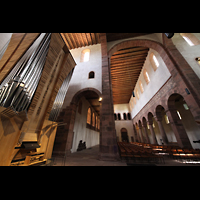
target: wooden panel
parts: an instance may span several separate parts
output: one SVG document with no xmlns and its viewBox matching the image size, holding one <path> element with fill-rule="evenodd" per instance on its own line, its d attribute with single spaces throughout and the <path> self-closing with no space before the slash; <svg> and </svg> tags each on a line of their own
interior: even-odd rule
<svg viewBox="0 0 200 200">
<path fill-rule="evenodd" d="M 99 37 L 99 33 L 61 33 L 61 37 L 62 35 L 64 42 L 65 40 L 65 43 L 70 50 L 73 49 L 86 46 L 92 45 L 100 43 Z"/>
<path fill-rule="evenodd" d="M 112 87 L 113 99 L 113 103 L 115 104 L 119 104 L 128 103 L 132 94 L 132 92 L 134 88 L 140 74 L 142 68 L 146 59 L 147 54 L 149 49 L 144 47 L 134 47 L 130 48 L 120 49 L 112 55 L 110 63 L 111 73 Z"/>
</svg>

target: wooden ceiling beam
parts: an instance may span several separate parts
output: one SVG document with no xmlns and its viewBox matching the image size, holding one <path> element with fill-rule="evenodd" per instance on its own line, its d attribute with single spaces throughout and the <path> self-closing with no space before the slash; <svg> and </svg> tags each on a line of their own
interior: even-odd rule
<svg viewBox="0 0 200 200">
<path fill-rule="evenodd" d="M 95 37 L 95 33 L 91 33 L 92 42 L 95 44 L 97 44 L 96 38 Z"/>
<path fill-rule="evenodd" d="M 114 57 L 118 55 L 123 55 L 133 53 L 137 53 L 138 52 L 139 53 L 144 52 L 148 52 L 149 49 L 144 47 L 143 49 L 142 47 L 140 48 L 133 47 L 131 48 L 123 49 L 119 50 L 111 55 Z"/>
<path fill-rule="evenodd" d="M 90 34 L 91 33 L 86 33 L 86 37 L 89 45 L 92 45 L 92 40 Z"/>
</svg>

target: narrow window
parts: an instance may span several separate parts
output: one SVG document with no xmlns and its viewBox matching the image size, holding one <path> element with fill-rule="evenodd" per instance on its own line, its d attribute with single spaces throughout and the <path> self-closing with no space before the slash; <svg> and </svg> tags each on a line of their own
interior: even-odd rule
<svg viewBox="0 0 200 200">
<path fill-rule="evenodd" d="M 184 102 L 183 107 L 186 109 L 184 110 L 189 110 L 189 108 L 187 104 L 185 103 Z"/>
<path fill-rule="evenodd" d="M 155 55 L 153 55 L 153 59 L 157 67 L 159 66 L 159 63 Z"/>
<path fill-rule="evenodd" d="M 114 115 L 114 119 L 117 120 L 117 116 L 115 112 Z"/>
<path fill-rule="evenodd" d="M 123 113 L 124 120 L 128 120 L 127 119 L 126 113 Z"/>
<path fill-rule="evenodd" d="M 177 113 L 179 117 L 181 121 L 181 119 L 182 119 L 180 114 L 178 110 Z"/>
<path fill-rule="evenodd" d="M 191 40 L 187 37 L 186 36 L 182 36 L 185 40 L 190 46 L 194 46 L 194 45 Z"/>
<path fill-rule="evenodd" d="M 118 120 L 121 120 L 121 116 L 119 112 L 118 115 Z"/>
<path fill-rule="evenodd" d="M 93 112 L 92 119 L 92 126 L 95 127 L 95 114 Z"/>
<path fill-rule="evenodd" d="M 155 72 L 159 66 L 159 63 L 156 57 L 152 52 L 150 55 L 150 61 L 152 66 L 154 70 Z"/>
<path fill-rule="evenodd" d="M 131 120 L 131 114 L 129 113 L 127 114 L 128 120 Z"/>
<path fill-rule="evenodd" d="M 180 33 L 180 34 L 187 43 L 191 46 L 199 45 L 200 43 L 199 39 L 194 35 L 191 33 Z"/>
<path fill-rule="evenodd" d="M 134 98 L 134 102 L 136 106 L 136 98 L 134 96 L 133 100 Z"/>
<path fill-rule="evenodd" d="M 150 82 L 150 79 L 147 71 L 146 70 L 145 68 L 143 72 L 143 73 L 145 80 L 147 84 Z"/>
<path fill-rule="evenodd" d="M 169 120 L 167 115 L 165 114 L 164 116 L 166 124 L 169 124 Z"/>
<path fill-rule="evenodd" d="M 87 123 L 90 124 L 91 124 L 91 108 L 88 108 L 87 117 Z"/>
<path fill-rule="evenodd" d="M 141 80 L 139 82 L 139 86 L 142 94 L 144 91 L 144 90 Z"/>
<path fill-rule="evenodd" d="M 92 70 L 89 74 L 89 79 L 91 79 L 95 77 L 95 74 Z"/>
<path fill-rule="evenodd" d="M 98 128 L 98 117 L 96 115 L 96 122 L 95 120 L 96 128 L 97 130 Z"/>
<path fill-rule="evenodd" d="M 139 101 L 139 93 L 137 87 L 136 89 L 136 95 Z"/>
<path fill-rule="evenodd" d="M 90 55 L 90 49 L 84 49 L 81 53 L 81 58 L 80 62 L 85 62 L 89 61 Z"/>
</svg>

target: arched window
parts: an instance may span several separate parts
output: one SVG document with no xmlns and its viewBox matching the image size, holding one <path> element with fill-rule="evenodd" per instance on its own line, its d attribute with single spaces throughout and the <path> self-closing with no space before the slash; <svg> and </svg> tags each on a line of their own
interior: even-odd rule
<svg viewBox="0 0 200 200">
<path fill-rule="evenodd" d="M 95 74 L 92 70 L 89 74 L 89 77 L 87 78 L 91 79 L 95 77 Z"/>
<path fill-rule="evenodd" d="M 154 70 L 155 72 L 159 66 L 159 63 L 156 57 L 152 52 L 150 55 L 150 61 L 152 66 Z"/>
<path fill-rule="evenodd" d="M 100 119 L 98 119 L 98 129 L 100 129 Z"/>
<path fill-rule="evenodd" d="M 136 106 L 136 98 L 134 96 L 133 100 L 134 98 L 134 102 Z"/>
<path fill-rule="evenodd" d="M 121 120 L 121 116 L 119 112 L 118 115 L 118 120 Z"/>
<path fill-rule="evenodd" d="M 81 53 L 81 58 L 80 62 L 85 62 L 89 61 L 90 55 L 90 49 L 84 49 Z"/>
<path fill-rule="evenodd" d="M 117 120 L 117 116 L 115 112 L 114 115 L 114 119 Z"/>
<path fill-rule="evenodd" d="M 191 46 L 199 45 L 200 43 L 199 39 L 194 35 L 191 33 L 180 33 L 180 34 L 187 43 Z"/>
<path fill-rule="evenodd" d="M 96 128 L 97 130 L 98 126 L 98 117 L 96 115 L 96 122 L 95 120 Z"/>
<path fill-rule="evenodd" d="M 136 95 L 139 101 L 139 93 L 137 87 L 136 89 L 135 92 L 136 90 Z"/>
<path fill-rule="evenodd" d="M 128 120 L 131 120 L 131 114 L 129 113 L 127 113 Z"/>
<path fill-rule="evenodd" d="M 144 91 L 143 85 L 140 79 L 139 84 L 139 86 L 142 94 Z"/>
<path fill-rule="evenodd" d="M 92 120 L 92 126 L 95 127 L 95 113 L 93 111 Z"/>
<path fill-rule="evenodd" d="M 123 116 L 124 120 L 127 120 L 127 116 L 126 113 L 123 113 Z"/>
<path fill-rule="evenodd" d="M 87 117 L 87 123 L 90 124 L 91 124 L 91 108 L 88 108 Z"/>
<path fill-rule="evenodd" d="M 145 68 L 143 71 L 144 78 L 147 84 L 151 81 L 150 80 L 148 72 L 147 72 Z"/>
</svg>

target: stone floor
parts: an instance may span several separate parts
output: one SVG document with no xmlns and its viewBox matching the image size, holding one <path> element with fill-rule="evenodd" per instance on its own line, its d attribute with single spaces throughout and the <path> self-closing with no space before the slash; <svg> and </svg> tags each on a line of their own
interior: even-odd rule
<svg viewBox="0 0 200 200">
<path fill-rule="evenodd" d="M 188 164 L 179 162 L 175 160 L 169 158 L 165 156 L 164 161 L 165 159 L 165 163 L 142 163 L 144 162 L 139 163 L 137 162 L 135 163 L 131 161 L 127 163 L 126 162 L 125 160 L 116 162 L 108 161 L 102 161 L 98 160 L 99 145 L 97 145 L 97 146 L 77 152 L 71 154 L 70 156 L 66 157 L 65 163 L 63 159 L 59 159 L 59 158 L 56 159 L 49 165 L 54 166 L 128 166 L 126 165 L 131 166 L 200 166 L 200 163 L 196 164 Z"/>
</svg>

